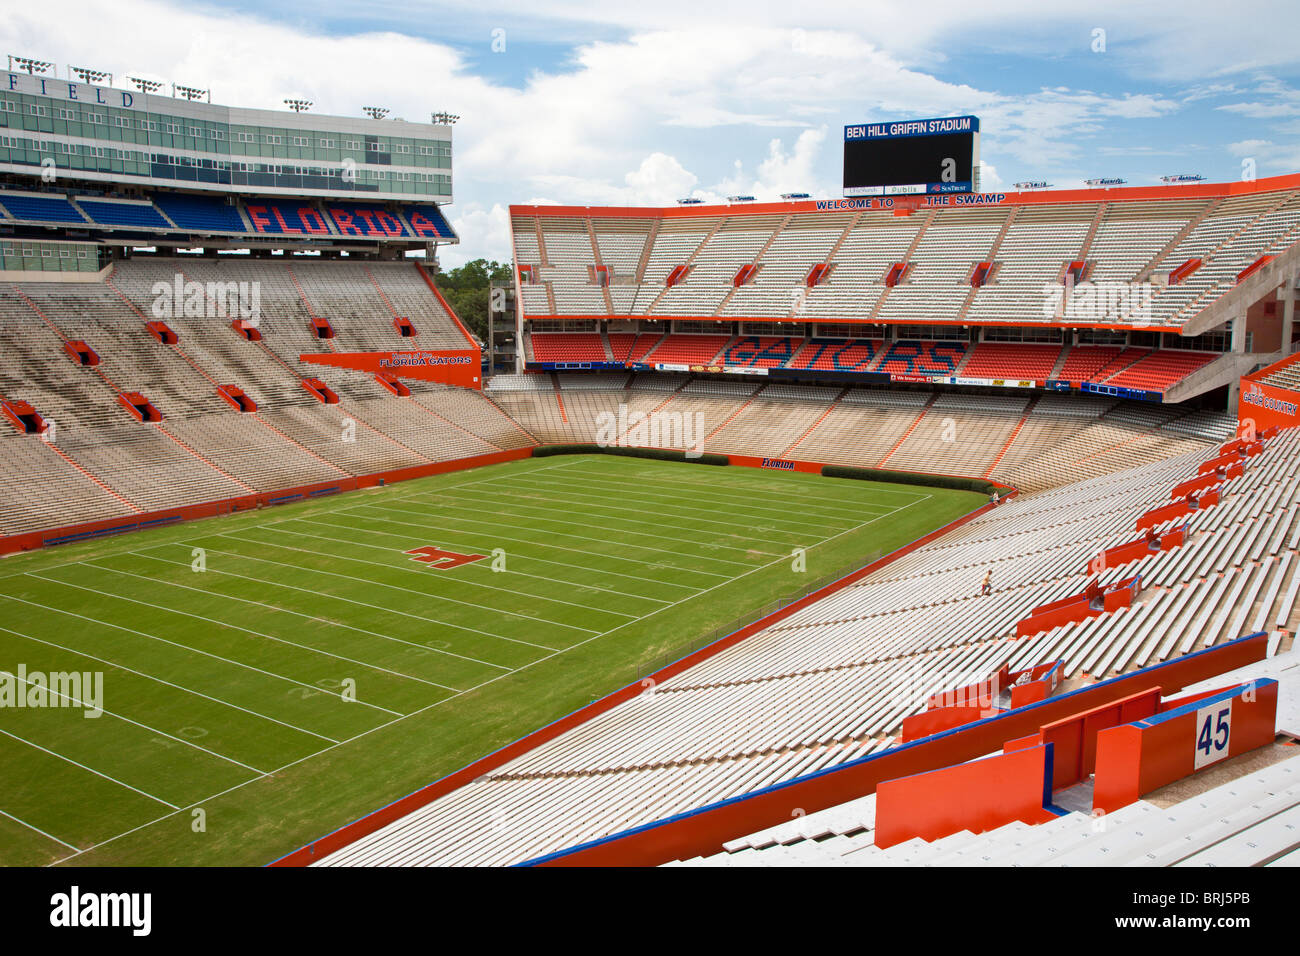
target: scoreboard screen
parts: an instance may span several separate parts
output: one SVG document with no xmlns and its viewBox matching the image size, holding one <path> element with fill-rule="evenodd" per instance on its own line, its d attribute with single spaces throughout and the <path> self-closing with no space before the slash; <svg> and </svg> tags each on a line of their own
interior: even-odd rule
<svg viewBox="0 0 1300 956">
<path fill-rule="evenodd" d="M 979 120 L 973 116 L 845 126 L 843 180 L 844 196 L 858 196 L 969 192 L 978 190 Z"/>
</svg>

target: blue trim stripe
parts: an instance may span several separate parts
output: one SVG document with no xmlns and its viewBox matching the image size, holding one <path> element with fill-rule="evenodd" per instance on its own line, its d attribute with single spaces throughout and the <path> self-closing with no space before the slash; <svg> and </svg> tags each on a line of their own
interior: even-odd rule
<svg viewBox="0 0 1300 956">
<path fill-rule="evenodd" d="M 744 801 L 767 795 L 824 776 L 867 764 L 882 757 L 953 735 L 990 722 L 1002 720 L 1014 714 L 1018 715 L 1086 693 L 1119 681 L 1128 681 L 1140 675 L 1153 673 L 1177 663 L 1216 652 L 1262 636 L 1268 632 L 1261 631 L 1215 646 L 1207 648 L 1081 688 L 1022 707 L 1013 712 L 1005 712 L 926 737 L 779 783 L 764 789 L 732 797 L 666 818 L 641 825 L 519 863 L 514 866 L 535 866 L 634 835 L 645 832 Z"/>
<path fill-rule="evenodd" d="M 357 822 L 382 811 L 447 778 L 461 772 L 471 766 L 511 747 L 530 736 L 540 733 L 578 713 L 591 704 L 586 704 L 564 715 L 538 729 L 529 733 L 494 750 L 451 773 L 432 781 L 401 797 L 395 799 L 389 803 L 328 833 L 314 841 L 273 860 L 270 865 L 303 850 L 309 850 L 317 843 Z M 888 554 L 874 560 L 850 572 L 820 588 L 819 591 L 832 587 L 842 581 L 860 572 L 866 567 L 886 560 L 901 551 L 915 544 L 914 540 L 896 549 Z M 757 622 L 752 622 L 719 638 L 710 644 L 687 653 L 666 665 L 657 669 L 654 673 L 658 673 L 682 661 L 691 656 L 716 645 Z M 639 678 L 596 700 L 601 700 L 619 693 L 633 686 L 640 686 L 643 678 Z M 961 521 L 980 511 L 991 506 L 983 504 L 953 521 Z"/>
<path fill-rule="evenodd" d="M 1277 684 L 1276 680 L 1269 678 L 1262 678 L 1243 683 L 1209 696 L 1197 699 L 1170 710 L 1132 723 L 1137 726 L 1147 728 L 1197 711 L 1204 707 L 1240 696 L 1244 690 L 1252 686 L 1256 688 Z"/>
</svg>

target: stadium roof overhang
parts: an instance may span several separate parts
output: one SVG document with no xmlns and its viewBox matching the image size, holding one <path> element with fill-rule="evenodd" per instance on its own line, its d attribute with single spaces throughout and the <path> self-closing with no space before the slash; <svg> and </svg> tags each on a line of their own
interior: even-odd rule
<svg viewBox="0 0 1300 956">
<path fill-rule="evenodd" d="M 921 209 L 944 208 L 954 209 L 1020 205 L 1068 205 L 1160 200 L 1179 201 L 1249 195 L 1286 189 L 1300 189 L 1300 173 L 1242 182 L 1173 184 L 1152 186 L 937 195 L 921 197 L 901 197 L 897 200 L 876 198 L 838 198 L 818 200 L 797 200 L 761 203 L 709 204 L 663 207 L 578 206 L 517 204 L 509 206 L 511 215 L 554 217 L 584 216 L 598 218 L 715 218 L 719 216 L 765 216 L 804 213 L 886 210 L 905 205 Z"/>
<path fill-rule="evenodd" d="M 379 240 L 345 237 L 332 237 L 320 239 L 297 238 L 287 235 L 252 235 L 201 233 L 173 230 L 143 231 L 131 229 L 100 229 L 60 228 L 45 224 L 0 222 L 0 237 L 17 240 L 70 241 L 117 247 L 156 247 L 172 249 L 265 250 L 374 253 L 379 250 L 420 251 L 432 244 L 456 244 L 459 239 L 421 239 L 403 238 Z"/>
</svg>

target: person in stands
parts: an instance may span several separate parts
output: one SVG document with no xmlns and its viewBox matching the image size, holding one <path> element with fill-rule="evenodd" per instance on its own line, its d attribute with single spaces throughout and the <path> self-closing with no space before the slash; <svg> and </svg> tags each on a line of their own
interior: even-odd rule
<svg viewBox="0 0 1300 956">
<path fill-rule="evenodd" d="M 987 595 L 992 593 L 992 587 L 991 583 L 992 573 L 991 568 L 987 570 L 982 583 L 980 595 Z"/>
</svg>

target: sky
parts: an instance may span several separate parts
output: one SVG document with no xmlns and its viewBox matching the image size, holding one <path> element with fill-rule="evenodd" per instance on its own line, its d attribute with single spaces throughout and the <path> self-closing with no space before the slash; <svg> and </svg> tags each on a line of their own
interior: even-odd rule
<svg viewBox="0 0 1300 956">
<path fill-rule="evenodd" d="M 453 149 L 454 204 L 446 209 L 462 243 L 439 251 L 445 269 L 477 257 L 509 261 L 509 204 L 660 205 L 688 195 L 715 201 L 737 193 L 775 200 L 783 191 L 840 197 L 844 125 L 969 114 L 981 118 L 981 188 L 995 192 L 1021 180 L 1045 180 L 1057 188 L 1079 187 L 1089 177 L 1121 177 L 1133 185 L 1157 184 L 1163 174 L 1200 174 L 1216 182 L 1300 172 L 1300 58 L 1287 25 L 1295 17 L 1292 0 L 1254 0 L 1247 11 L 1223 1 L 1137 5 L 1109 0 L 1060 7 L 1038 0 L 932 0 L 923 9 L 907 3 L 657 0 L 653 3 L 538 0 L 528 3 L 294 0 L 173 3 L 166 0 L 62 1 L 56 4 L 9 4 L 0 26 L 4 52 L 84 67 L 172 81 L 211 89 L 213 103 L 279 109 L 290 95 L 312 100 L 317 113 L 359 116 L 362 106 L 387 106 L 392 116 L 423 121 L 435 110 L 459 114 Z"/>
</svg>

